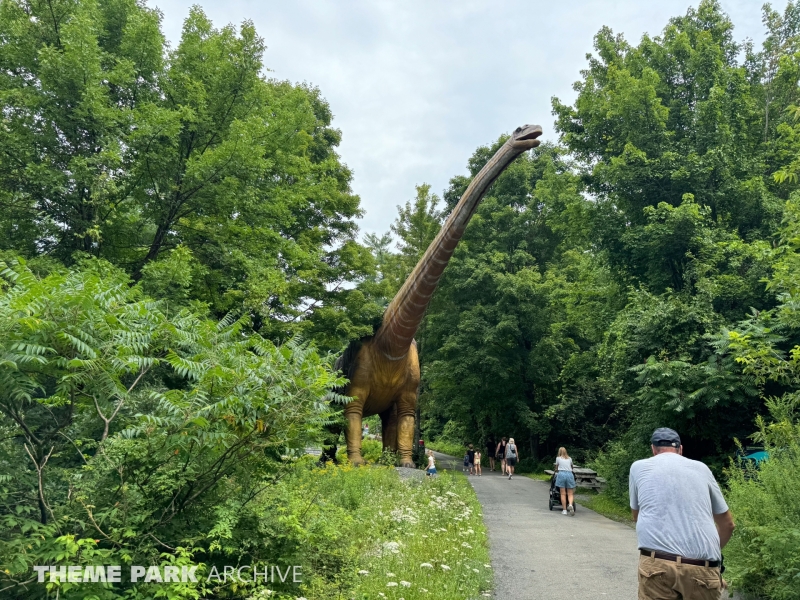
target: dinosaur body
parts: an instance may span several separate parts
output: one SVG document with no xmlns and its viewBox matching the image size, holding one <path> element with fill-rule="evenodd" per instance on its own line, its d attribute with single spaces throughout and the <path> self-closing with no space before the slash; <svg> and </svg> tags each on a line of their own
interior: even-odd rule
<svg viewBox="0 0 800 600">
<path fill-rule="evenodd" d="M 508 165 L 521 153 L 539 145 L 540 126 L 527 125 L 517 129 L 473 180 L 436 237 L 387 308 L 382 323 L 373 336 L 354 342 L 336 363 L 336 367 L 344 372 L 349 381 L 344 393 L 354 399 L 344 408 L 348 459 L 355 464 L 364 463 L 361 453 L 362 417 L 378 414 L 382 418 L 383 446 L 399 453 L 401 465 L 413 467 L 412 457 L 415 415 L 420 377 L 419 362 L 414 337 L 442 274 L 479 203 L 490 186 Z"/>
</svg>

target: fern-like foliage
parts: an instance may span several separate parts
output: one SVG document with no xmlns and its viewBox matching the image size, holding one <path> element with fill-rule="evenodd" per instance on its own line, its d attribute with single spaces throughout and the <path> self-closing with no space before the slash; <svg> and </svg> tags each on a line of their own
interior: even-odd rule
<svg viewBox="0 0 800 600">
<path fill-rule="evenodd" d="M 192 547 L 196 560 L 211 558 L 202 544 L 203 535 L 217 527 L 221 508 L 243 506 L 277 473 L 283 458 L 323 439 L 324 427 L 335 418 L 329 401 L 345 401 L 332 391 L 343 384 L 327 358 L 320 357 L 311 345 L 296 338 L 279 347 L 250 330 L 246 319 L 229 315 L 217 323 L 187 310 L 168 317 L 157 301 L 147 297 L 122 273 L 101 262 L 88 262 L 76 269 L 36 278 L 22 261 L 0 263 L 0 411 L 2 415 L 0 453 L 0 588 L 25 580 L 34 564 L 54 564 L 55 556 L 70 557 L 70 565 L 97 559 L 97 552 L 105 552 L 105 564 L 148 564 L 162 560 L 159 553 L 171 548 Z M 237 509 L 223 518 L 232 529 L 244 514 Z M 84 597 L 68 587 L 60 590 L 60 598 Z M 77 549 L 71 554 L 64 550 L 65 539 Z M 23 544 L 36 531 L 37 541 Z"/>
</svg>

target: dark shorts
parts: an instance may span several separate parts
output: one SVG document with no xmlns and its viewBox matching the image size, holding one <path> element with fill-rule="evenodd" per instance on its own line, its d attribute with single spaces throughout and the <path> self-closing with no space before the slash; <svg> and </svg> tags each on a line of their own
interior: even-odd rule
<svg viewBox="0 0 800 600">
<path fill-rule="evenodd" d="M 507 465 L 512 467 L 516 466 L 517 461 L 517 457 L 508 457 L 505 459 Z"/>
</svg>

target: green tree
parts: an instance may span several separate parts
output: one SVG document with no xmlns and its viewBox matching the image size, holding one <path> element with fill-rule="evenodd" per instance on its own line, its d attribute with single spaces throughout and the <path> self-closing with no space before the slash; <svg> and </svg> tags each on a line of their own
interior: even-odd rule
<svg viewBox="0 0 800 600">
<path fill-rule="evenodd" d="M 398 206 L 398 215 L 395 221 L 391 226 L 391 232 L 397 236 L 398 240 L 397 245 L 400 252 L 400 262 L 399 283 L 401 284 L 418 262 L 441 228 L 444 213 L 437 208 L 441 200 L 437 195 L 430 192 L 431 186 L 427 184 L 416 185 L 416 196 L 413 202 L 409 201 L 403 206 Z"/>
<path fill-rule="evenodd" d="M 363 318 L 350 299 L 352 284 L 362 281 L 373 268 L 369 252 L 355 241 L 360 200 L 350 190 L 351 173 L 335 153 L 342 134 L 331 126 L 332 112 L 316 88 L 266 79 L 262 58 L 265 46 L 250 22 L 216 29 L 198 7 L 191 10 L 175 50 L 168 50 L 160 29 L 159 13 L 134 0 L 95 0 L 40 2 L 12 0 L 0 6 L 0 95 L 4 108 L 0 139 L 3 159 L 0 163 L 0 249 L 12 249 L 29 258 L 44 253 L 69 264 L 80 252 L 107 259 L 139 279 L 149 265 L 182 246 L 185 266 L 194 273 L 186 297 L 208 303 L 219 318 L 230 310 L 249 311 L 256 327 L 272 338 L 320 330 L 324 339 L 339 337 L 334 347 L 360 331 L 371 318 L 369 308 Z"/>
<path fill-rule="evenodd" d="M 0 410 L 3 414 L 0 448 L 0 587 L 32 598 L 46 595 L 45 586 L 15 588 L 13 584 L 28 580 L 33 565 L 69 559 L 70 564 L 217 564 L 229 553 L 248 553 L 252 563 L 273 561 L 248 541 L 249 521 L 254 518 L 247 507 L 283 470 L 281 455 L 299 453 L 309 444 L 318 443 L 332 415 L 329 400 L 342 400 L 331 391 L 342 382 L 312 348 L 295 341 L 277 347 L 257 334 L 248 333 L 246 320 L 229 317 L 217 322 L 185 309 L 167 318 L 160 303 L 143 295 L 124 273 L 105 262 L 90 260 L 71 270 L 39 279 L 22 263 L 0 264 Z M 135 584 L 99 591 L 103 598 L 148 597 L 149 587 Z M 205 587 L 201 584 L 166 586 L 172 598 L 196 597 Z M 64 598 L 85 598 L 86 588 L 63 583 L 58 594 Z M 212 542 L 225 539 L 226 548 Z"/>
<path fill-rule="evenodd" d="M 473 443 L 488 434 L 513 435 L 535 455 L 555 430 L 566 432 L 570 426 L 560 427 L 578 413 L 561 409 L 574 400 L 588 423 L 607 420 L 607 415 L 595 419 L 595 410 L 603 414 L 603 401 L 595 402 L 598 390 L 592 387 L 592 368 L 579 353 L 598 341 L 603 329 L 602 320 L 609 317 L 608 302 L 614 295 L 614 284 L 597 262 L 567 244 L 587 242 L 587 201 L 581 194 L 582 186 L 557 148 L 543 146 L 513 163 L 487 193 L 443 277 L 428 314 L 423 340 L 424 385 L 423 414 L 429 437 L 438 435 L 449 420 L 461 422 L 464 431 L 474 432 Z M 475 172 L 492 155 L 493 147 L 478 148 L 468 168 Z M 566 434 L 575 439 L 587 431 L 578 427 Z M 450 188 L 464 187 L 464 180 L 455 177 Z M 580 388 L 585 394 L 572 396 Z"/>
</svg>

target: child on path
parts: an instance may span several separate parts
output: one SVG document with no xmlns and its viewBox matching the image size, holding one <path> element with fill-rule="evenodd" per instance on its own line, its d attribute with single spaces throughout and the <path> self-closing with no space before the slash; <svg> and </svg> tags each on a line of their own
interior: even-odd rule
<svg viewBox="0 0 800 600">
<path fill-rule="evenodd" d="M 469 454 L 465 452 L 462 471 L 466 473 L 469 469 Z"/>
<path fill-rule="evenodd" d="M 481 453 L 479 450 L 475 450 L 474 458 L 475 474 L 479 476 L 482 476 L 481 465 Z"/>
<path fill-rule="evenodd" d="M 428 465 L 426 470 L 427 476 L 431 476 L 436 475 L 437 472 L 435 466 L 435 461 L 432 450 L 428 449 L 426 453 L 428 457 Z"/>
<path fill-rule="evenodd" d="M 467 452 L 469 470 L 469 474 L 472 475 L 474 474 L 475 451 L 472 444 L 469 444 L 469 448 Z"/>
</svg>

